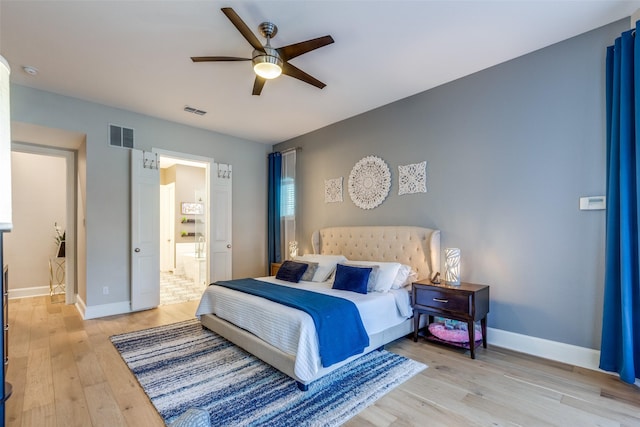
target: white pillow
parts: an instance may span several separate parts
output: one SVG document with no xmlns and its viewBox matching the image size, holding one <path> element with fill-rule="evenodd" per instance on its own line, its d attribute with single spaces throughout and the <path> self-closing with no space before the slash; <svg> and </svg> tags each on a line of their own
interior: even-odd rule
<svg viewBox="0 0 640 427">
<path fill-rule="evenodd" d="M 318 263 L 318 267 L 312 279 L 313 282 L 323 282 L 329 279 L 329 278 L 336 268 L 337 263 L 343 263 L 348 260 L 342 255 L 331 255 L 309 254 L 303 255 L 295 258 L 296 260 L 307 261 Z"/>
<path fill-rule="evenodd" d="M 359 261 L 348 261 L 349 264 L 354 265 L 371 266 L 375 265 L 378 266 L 378 271 L 375 280 L 375 284 L 372 290 L 379 292 L 386 292 L 390 290 L 399 271 L 401 264 L 396 262 Z"/>
<path fill-rule="evenodd" d="M 417 273 L 411 269 L 410 265 L 401 264 L 397 274 L 391 287 L 391 289 L 398 289 L 414 282 L 417 278 Z"/>
</svg>

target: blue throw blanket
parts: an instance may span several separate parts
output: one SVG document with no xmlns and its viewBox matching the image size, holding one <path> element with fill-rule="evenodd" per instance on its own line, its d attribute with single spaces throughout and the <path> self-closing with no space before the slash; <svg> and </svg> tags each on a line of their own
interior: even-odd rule
<svg viewBox="0 0 640 427">
<path fill-rule="evenodd" d="M 345 299 L 304 290 L 251 279 L 239 279 L 230 281 L 221 281 L 214 284 L 265 298 L 278 303 L 304 311 L 312 317 L 318 335 L 320 356 L 323 367 L 327 367 L 354 355 L 362 353 L 369 344 L 369 339 L 356 306 L 353 302 Z"/>
</svg>

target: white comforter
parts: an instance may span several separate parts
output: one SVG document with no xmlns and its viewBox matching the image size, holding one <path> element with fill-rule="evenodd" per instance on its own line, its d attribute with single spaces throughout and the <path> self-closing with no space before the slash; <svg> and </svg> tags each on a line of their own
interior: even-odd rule
<svg viewBox="0 0 640 427">
<path fill-rule="evenodd" d="M 203 295 L 195 316 L 212 313 L 252 333 L 288 354 L 296 355 L 294 372 L 302 381 L 309 381 L 313 379 L 321 366 L 318 348 L 318 341 L 313 320 L 307 313 L 257 296 L 246 294 L 220 286 L 209 286 Z M 278 280 L 273 277 L 265 277 L 256 279 L 282 285 L 295 287 L 348 299 L 356 304 L 368 335 L 372 335 L 404 322 L 412 313 L 407 289 L 392 290 L 387 293 L 374 292 L 366 294 L 331 289 L 332 284 L 328 282 L 304 282 L 294 283 Z"/>
</svg>

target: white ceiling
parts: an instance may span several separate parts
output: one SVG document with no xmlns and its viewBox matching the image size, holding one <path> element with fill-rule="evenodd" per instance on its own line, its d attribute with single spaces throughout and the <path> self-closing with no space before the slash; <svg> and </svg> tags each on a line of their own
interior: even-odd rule
<svg viewBox="0 0 640 427">
<path fill-rule="evenodd" d="M 76 0 L 70 1 L 0 0 L 0 52 L 12 66 L 11 82 L 269 144 L 280 142 L 431 88 L 629 16 L 640 8 L 640 1 L 605 0 L 395 1 L 285 1 L 149 0 L 127 1 Z M 189 57 L 214 55 L 250 57 L 252 49 L 219 8 L 230 5 L 256 34 L 258 24 L 269 19 L 280 28 L 271 45 L 278 47 L 330 34 L 335 43 L 293 59 L 291 63 L 327 84 L 322 90 L 286 76 L 267 82 L 261 96 L 251 96 L 254 75 L 249 62 L 193 63 Z M 182 111 L 186 105 L 209 112 L 203 117 Z M 25 65 L 37 67 L 39 74 L 33 77 L 22 70 Z"/>
</svg>

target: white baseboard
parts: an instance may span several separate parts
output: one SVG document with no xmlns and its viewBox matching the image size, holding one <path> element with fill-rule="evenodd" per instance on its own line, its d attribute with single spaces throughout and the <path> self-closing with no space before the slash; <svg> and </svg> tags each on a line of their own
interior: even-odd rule
<svg viewBox="0 0 640 427">
<path fill-rule="evenodd" d="M 563 343 L 515 333 L 498 329 L 491 328 L 487 328 L 487 340 L 488 344 L 535 356 L 589 369 L 605 372 L 599 369 L 599 365 L 600 351 Z"/>
<path fill-rule="evenodd" d="M 82 299 L 78 294 L 76 298 L 76 302 L 74 305 L 81 315 L 83 319 L 87 319 L 85 317 L 86 305 L 83 299 Z"/>
<path fill-rule="evenodd" d="M 130 303 L 129 301 L 106 304 L 88 307 L 84 301 L 78 295 L 75 305 L 84 320 L 86 320 L 98 318 L 115 315 L 131 313 Z"/>
<path fill-rule="evenodd" d="M 92 319 L 109 316 L 122 314 L 131 313 L 130 303 L 129 301 L 105 304 L 94 306 L 86 306 L 85 302 L 78 297 L 78 301 L 76 304 L 77 309 L 79 310 L 84 320 Z"/>
<path fill-rule="evenodd" d="M 50 290 L 49 286 L 36 286 L 38 287 L 21 288 L 13 289 L 9 289 L 8 294 L 8 298 L 11 299 L 26 298 L 31 297 L 46 296 L 50 295 Z"/>
</svg>

